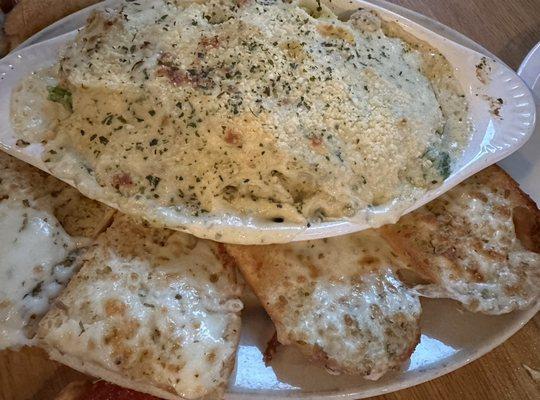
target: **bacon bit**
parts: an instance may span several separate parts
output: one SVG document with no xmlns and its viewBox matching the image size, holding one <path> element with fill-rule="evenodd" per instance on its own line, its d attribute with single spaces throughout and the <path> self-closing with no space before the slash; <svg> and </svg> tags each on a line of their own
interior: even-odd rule
<svg viewBox="0 0 540 400">
<path fill-rule="evenodd" d="M 166 115 L 168 116 L 164 116 L 161 121 L 161 126 L 164 127 L 168 126 L 172 123 L 171 122 L 170 116 Z"/>
<path fill-rule="evenodd" d="M 250 2 L 250 0 L 236 0 L 236 3 L 238 7 L 242 7 Z"/>
<path fill-rule="evenodd" d="M 273 336 L 267 344 L 267 346 L 263 355 L 263 360 L 266 366 L 268 366 L 270 362 L 271 362 L 274 355 L 275 355 L 280 344 L 277 338 L 277 332 L 274 332 Z"/>
<path fill-rule="evenodd" d="M 158 64 L 163 65 L 170 67 L 172 67 L 174 64 L 174 56 L 172 53 L 168 52 L 164 52 L 162 53 L 161 53 L 158 59 Z"/>
<path fill-rule="evenodd" d="M 33 268 L 33 272 L 36 274 L 40 274 L 43 273 L 44 269 L 44 267 L 40 265 L 41 266 L 37 266 Z"/>
<path fill-rule="evenodd" d="M 105 29 L 107 29 L 114 25 L 114 24 L 118 19 L 117 17 L 113 17 L 113 18 L 105 20 L 104 19 L 103 25 Z"/>
<path fill-rule="evenodd" d="M 112 177 L 112 184 L 114 188 L 119 189 L 120 186 L 129 186 L 133 184 L 133 182 L 130 175 L 124 172 L 123 173 L 117 174 Z"/>
<path fill-rule="evenodd" d="M 202 37 L 200 40 L 199 45 L 205 48 L 215 48 L 219 47 L 219 40 L 218 36 L 214 36 L 212 37 Z"/>
<path fill-rule="evenodd" d="M 230 128 L 225 131 L 225 141 L 226 143 L 238 146 L 241 145 L 241 139 L 240 135 L 236 133 L 231 129 Z"/>
<path fill-rule="evenodd" d="M 407 126 L 408 122 L 409 121 L 405 118 L 403 118 L 398 122 L 398 126 L 403 127 Z"/>
<path fill-rule="evenodd" d="M 311 138 L 310 139 L 311 144 L 313 147 L 317 147 L 321 145 L 322 143 L 322 138 L 320 137 L 313 137 Z"/>
<path fill-rule="evenodd" d="M 212 87 L 214 83 L 211 78 L 206 77 L 201 74 L 197 73 L 191 73 L 182 71 L 175 67 L 171 67 L 163 65 L 158 68 L 157 73 L 157 77 L 167 77 L 172 84 L 176 86 L 186 85 L 190 85 L 194 87 L 198 87 L 206 89 Z"/>
<path fill-rule="evenodd" d="M 185 85 L 183 84 L 189 83 L 189 79 L 186 73 L 181 71 L 177 69 L 166 66 L 161 66 L 157 71 L 157 77 L 167 77 L 170 81 L 170 82 L 176 86 Z"/>
<path fill-rule="evenodd" d="M 376 257 L 371 256 L 367 255 L 362 258 L 359 263 L 361 265 L 368 265 L 376 263 L 380 260 Z"/>
</svg>

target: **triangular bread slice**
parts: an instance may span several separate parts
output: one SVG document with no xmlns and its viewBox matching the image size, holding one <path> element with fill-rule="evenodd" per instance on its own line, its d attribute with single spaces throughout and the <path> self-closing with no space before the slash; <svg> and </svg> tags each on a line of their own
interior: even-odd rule
<svg viewBox="0 0 540 400">
<path fill-rule="evenodd" d="M 333 373 L 361 374 L 371 379 L 376 379 L 408 358 L 419 341 L 419 320 L 421 309 L 418 297 L 407 289 L 396 277 L 394 270 L 399 267 L 399 262 L 392 254 L 388 245 L 373 230 L 341 237 L 279 245 L 253 246 L 226 245 L 227 250 L 234 258 L 245 279 L 258 297 L 274 323 L 278 341 L 285 345 L 295 345 L 310 358 L 321 362 Z"/>
<path fill-rule="evenodd" d="M 468 310 L 491 314 L 501 314 L 530 306 L 538 297 L 540 289 L 540 212 L 534 202 L 520 190 L 518 184 L 498 166 L 491 166 L 470 178 L 455 188 L 420 209 L 402 217 L 397 224 L 384 226 L 380 231 L 396 251 L 405 258 L 410 267 L 429 283 L 415 288 L 422 296 L 450 298 L 461 301 Z"/>
<path fill-rule="evenodd" d="M 84 197 L 75 189 L 25 163 L 0 151 L 0 349 L 31 344 L 38 323 L 42 315 L 48 310 L 50 303 L 67 283 L 80 264 L 78 260 L 82 250 L 109 222 L 115 211 L 106 206 Z"/>
<path fill-rule="evenodd" d="M 194 398 L 222 392 L 226 385 L 233 366 L 240 333 L 240 287 L 236 280 L 236 271 L 220 245 L 182 233 L 164 229 L 156 229 L 134 222 L 125 216 L 117 214 L 108 230 L 99 236 L 93 248 L 87 252 L 83 266 L 41 322 L 38 332 L 40 343 L 52 358 L 80 371 L 131 389 L 167 399 Z"/>
</svg>

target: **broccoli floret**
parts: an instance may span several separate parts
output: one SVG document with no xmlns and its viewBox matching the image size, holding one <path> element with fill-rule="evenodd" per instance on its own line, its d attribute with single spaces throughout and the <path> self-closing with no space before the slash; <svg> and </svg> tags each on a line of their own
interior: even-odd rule
<svg viewBox="0 0 540 400">
<path fill-rule="evenodd" d="M 48 89 L 48 100 L 62 104 L 65 108 L 71 111 L 73 110 L 72 105 L 72 93 L 66 89 L 59 86 L 50 86 L 46 89 Z"/>
<path fill-rule="evenodd" d="M 448 152 L 437 149 L 433 147 L 430 147 L 423 156 L 425 158 L 431 161 L 434 167 L 442 178 L 445 179 L 449 177 L 451 173 L 451 158 Z"/>
</svg>

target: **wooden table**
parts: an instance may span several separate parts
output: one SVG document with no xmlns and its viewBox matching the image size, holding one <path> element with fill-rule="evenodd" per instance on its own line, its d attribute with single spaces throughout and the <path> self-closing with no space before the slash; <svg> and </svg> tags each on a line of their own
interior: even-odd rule
<svg viewBox="0 0 540 400">
<path fill-rule="evenodd" d="M 524 366 L 540 371 L 540 315 L 538 315 L 520 331 L 504 344 L 480 359 L 457 371 L 427 383 L 408 389 L 375 398 L 377 400 L 535 400 L 540 398 L 540 381 L 534 379 Z M 470 37 L 498 56 L 513 68 L 517 68 L 526 54 L 540 39 L 540 0 L 448 0 L 444 1 L 430 0 L 390 0 L 440 21 Z M 9 352 L 0 353 L 0 400 L 49 399 L 67 383 L 77 377 L 78 373 L 48 360 L 40 351 L 27 349 L 19 353 Z M 33 365 L 30 369 L 24 366 Z"/>
</svg>

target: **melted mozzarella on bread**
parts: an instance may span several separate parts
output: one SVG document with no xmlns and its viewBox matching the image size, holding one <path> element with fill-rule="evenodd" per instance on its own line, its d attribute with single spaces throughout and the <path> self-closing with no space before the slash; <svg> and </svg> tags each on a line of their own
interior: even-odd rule
<svg viewBox="0 0 540 400">
<path fill-rule="evenodd" d="M 52 357 L 73 367 L 127 387 L 166 398 L 197 398 L 210 393 L 223 391 L 233 366 L 236 348 L 239 338 L 241 302 L 238 298 L 239 290 L 232 265 L 221 258 L 219 245 L 178 232 L 149 228 L 135 223 L 124 216 L 117 216 L 113 224 L 98 240 L 94 248 L 87 254 L 84 265 L 40 324 L 39 338 Z"/>
<path fill-rule="evenodd" d="M 297 346 L 308 356 L 323 363 L 327 368 L 335 373 L 361 374 L 370 379 L 377 379 L 389 370 L 396 367 L 411 354 L 419 339 L 419 329 L 418 322 L 421 310 L 418 297 L 407 289 L 396 277 L 394 272 L 401 264 L 395 258 L 388 246 L 373 230 L 343 237 L 281 245 L 259 246 L 227 246 L 247 281 L 272 319 L 276 328 L 279 343 Z"/>
<path fill-rule="evenodd" d="M 88 240 L 108 220 L 111 210 L 104 206 L 82 197 L 76 190 L 28 165 L 0 151 L 0 349 L 31 344 L 39 320 L 46 313 L 54 299 L 65 286 L 79 265 L 78 258 L 82 247 L 88 244 Z"/>
<path fill-rule="evenodd" d="M 540 224 L 540 212 L 534 202 L 521 192 L 517 184 L 500 167 L 492 166 L 470 178 L 442 196 L 416 211 L 403 217 L 398 224 L 385 226 L 381 230 L 387 240 L 393 245 L 395 250 L 408 259 L 409 267 L 430 283 L 416 288 L 420 294 L 431 297 L 447 297 L 460 301 L 470 310 L 493 314 L 500 314 L 527 307 L 536 301 L 540 292 L 540 242 L 537 237 Z"/>
<path fill-rule="evenodd" d="M 31 331 L 37 319 L 47 311 L 51 300 L 56 297 L 73 273 L 73 256 L 76 245 L 75 241 L 65 232 L 57 220 L 51 214 L 29 207 L 25 207 L 17 201 L 3 200 L 0 204 L 0 253 L 1 257 L 0 280 L 2 284 L 0 288 L 0 348 L 29 344 L 32 336 Z"/>
</svg>

